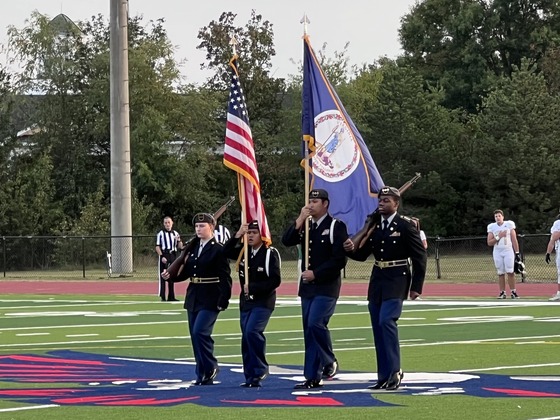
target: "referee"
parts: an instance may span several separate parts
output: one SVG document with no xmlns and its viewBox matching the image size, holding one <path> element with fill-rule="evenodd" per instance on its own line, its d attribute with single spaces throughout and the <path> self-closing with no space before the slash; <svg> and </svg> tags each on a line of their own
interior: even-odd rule
<svg viewBox="0 0 560 420">
<path fill-rule="evenodd" d="M 223 245 L 224 244 L 229 240 L 231 236 L 230 232 L 227 227 L 226 227 L 222 225 L 217 225 L 215 228 L 214 233 L 214 237 L 217 241 Z"/>
<path fill-rule="evenodd" d="M 173 230 L 173 221 L 171 217 L 167 216 L 163 220 L 163 224 L 164 228 L 157 234 L 155 251 L 158 255 L 159 296 L 162 301 L 178 301 L 175 296 L 174 287 L 174 283 L 170 281 L 168 282 L 162 278 L 161 274 L 164 269 L 168 268 L 171 263 L 177 258 L 177 250 L 182 248 L 182 244 L 179 233 L 175 230 Z M 168 295 L 166 300 L 166 283 L 168 283 Z"/>
</svg>

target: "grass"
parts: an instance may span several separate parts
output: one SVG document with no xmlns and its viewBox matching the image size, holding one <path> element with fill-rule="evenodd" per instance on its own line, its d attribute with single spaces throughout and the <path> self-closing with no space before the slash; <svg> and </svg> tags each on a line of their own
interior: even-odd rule
<svg viewBox="0 0 560 420">
<path fill-rule="evenodd" d="M 496 273 L 491 254 L 490 253 L 483 255 L 470 255 L 444 256 L 439 261 L 439 276 L 438 272 L 438 265 L 433 255 L 428 258 L 426 280 L 432 282 L 450 282 L 465 283 L 496 282 Z M 103 281 L 121 278 L 134 281 L 154 281 L 156 277 L 156 261 L 151 265 L 137 265 L 133 273 L 121 276 L 115 274 L 110 279 L 105 269 L 89 267 L 85 270 L 85 278 L 82 269 L 66 270 L 15 271 L 7 271 L 3 277 L 8 280 L 26 279 L 61 280 L 92 280 Z M 556 268 L 554 264 L 544 264 L 543 255 L 527 254 L 525 258 L 528 273 L 527 282 L 554 282 L 556 278 Z M 355 282 L 369 282 L 372 265 L 372 261 L 361 262 L 349 260 L 345 270 L 345 280 Z M 283 282 L 295 281 L 297 274 L 297 262 L 293 260 L 282 260 Z M 236 281 L 237 277 L 234 264 L 232 264 L 232 275 Z"/>
<path fill-rule="evenodd" d="M 407 373 L 465 371 L 498 375 L 553 375 L 560 378 L 560 342 L 558 305 L 535 300 L 508 302 L 484 301 L 480 304 L 465 300 L 450 302 L 433 300 L 412 303 L 406 306 L 399 324 L 403 367 Z M 41 354 L 60 349 L 119 356 L 173 360 L 192 357 L 185 314 L 181 304 L 160 303 L 143 296 L 30 296 L 0 295 L 0 355 L 17 354 Z M 374 399 L 397 405 L 393 407 L 317 408 L 208 408 L 194 404 L 183 404 L 171 407 L 111 407 L 63 406 L 37 410 L 1 412 L 9 408 L 33 406 L 5 398 L 0 400 L 0 418 L 15 419 L 151 419 L 159 417 L 170 419 L 225 417 L 229 419 L 301 419 L 320 416 L 323 420 L 392 417 L 422 419 L 444 418 L 449 419 L 522 419 L 554 416 L 560 414 L 560 398 L 483 398 L 470 395 L 442 395 L 434 396 L 397 394 L 375 394 Z M 367 310 L 362 301 L 339 302 L 330 324 L 335 351 L 344 371 L 373 372 L 376 366 Z M 273 365 L 290 365 L 301 366 L 303 361 L 300 310 L 298 305 L 279 302 L 267 330 L 269 362 Z M 237 307 L 233 305 L 221 315 L 215 328 L 216 354 L 221 363 L 241 363 Z M 44 387 L 42 383 L 0 382 L 0 389 Z M 227 386 L 214 386 L 212 392 L 227 392 Z M 69 336 L 89 333 L 97 336 L 78 338 Z M 560 387 L 554 384 L 549 391 L 560 394 Z M 55 384 L 61 387 L 69 384 Z"/>
</svg>

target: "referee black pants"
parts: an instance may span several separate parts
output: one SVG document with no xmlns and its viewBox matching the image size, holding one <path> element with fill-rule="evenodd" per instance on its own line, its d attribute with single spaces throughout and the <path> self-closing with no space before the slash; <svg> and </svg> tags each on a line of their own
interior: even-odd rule
<svg viewBox="0 0 560 420">
<path fill-rule="evenodd" d="M 175 300 L 174 284 L 172 281 L 168 281 L 162 278 L 161 275 L 162 271 L 170 266 L 176 258 L 176 254 L 174 253 L 163 252 L 161 256 L 159 257 L 158 262 L 159 291 L 159 296 L 162 300 Z M 167 258 L 166 259 L 166 263 L 161 262 L 163 257 Z M 166 298 L 166 284 L 168 289 L 167 299 Z"/>
</svg>

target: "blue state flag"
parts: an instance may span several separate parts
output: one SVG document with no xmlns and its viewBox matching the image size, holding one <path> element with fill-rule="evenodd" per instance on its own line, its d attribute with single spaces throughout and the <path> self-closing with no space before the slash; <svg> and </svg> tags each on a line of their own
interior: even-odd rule
<svg viewBox="0 0 560 420">
<path fill-rule="evenodd" d="M 330 201 L 329 211 L 335 217 L 345 222 L 350 235 L 354 234 L 364 225 L 366 218 L 377 206 L 377 192 L 384 184 L 364 140 L 346 111 L 335 91 L 322 70 L 307 35 L 304 38 L 304 58 L 302 104 L 302 130 L 304 145 L 309 150 L 311 181 L 311 188 L 328 190 Z"/>
</svg>

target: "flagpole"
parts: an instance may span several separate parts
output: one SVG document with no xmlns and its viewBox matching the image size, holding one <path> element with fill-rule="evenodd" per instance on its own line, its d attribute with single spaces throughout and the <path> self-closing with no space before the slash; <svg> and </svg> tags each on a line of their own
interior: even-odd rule
<svg viewBox="0 0 560 420">
<path fill-rule="evenodd" d="M 243 182 L 242 175 L 238 173 L 238 187 L 240 196 L 241 206 L 241 221 L 242 225 L 247 224 L 246 198 L 245 183 Z M 245 284 L 243 292 L 246 297 L 248 297 L 249 277 L 248 272 L 249 268 L 248 249 L 248 237 L 247 233 L 244 233 L 243 238 L 243 253 L 245 260 L 244 268 Z M 235 36 L 232 36 L 229 43 L 232 47 L 233 57 L 237 56 L 236 47 L 238 42 Z"/>
<path fill-rule="evenodd" d="M 248 235 L 245 231 L 243 238 L 243 253 L 245 260 L 244 269 L 245 283 L 243 292 L 244 292 L 245 297 L 248 297 L 249 277 L 248 273 L 249 269 L 248 246 Z M 242 175 L 238 173 L 238 186 L 240 195 L 241 205 L 241 221 L 242 225 L 247 224 L 246 198 L 245 184 L 242 179 Z"/>
<path fill-rule="evenodd" d="M 307 205 L 310 189 L 310 170 L 309 145 L 308 141 L 304 151 L 305 166 L 304 167 L 305 172 L 304 189 L 304 201 L 305 205 Z M 307 270 L 309 267 L 309 223 L 305 223 L 304 231 L 305 233 L 305 245 L 304 249 L 305 267 Z M 305 13 L 300 22 L 303 26 L 303 33 L 304 43 L 307 36 L 307 26 L 310 22 L 306 14 Z M 304 140 L 305 143 L 305 137 Z"/>
</svg>

